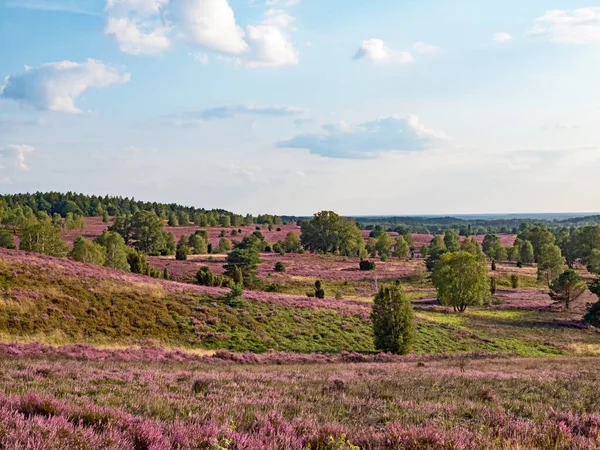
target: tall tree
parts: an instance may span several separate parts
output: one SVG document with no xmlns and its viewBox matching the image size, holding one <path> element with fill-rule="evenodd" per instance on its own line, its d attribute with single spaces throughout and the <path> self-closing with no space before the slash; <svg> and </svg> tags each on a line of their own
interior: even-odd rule
<svg viewBox="0 0 600 450">
<path fill-rule="evenodd" d="M 527 240 L 521 243 L 519 250 L 519 257 L 521 263 L 526 264 L 532 264 L 535 260 L 534 249 L 532 243 Z"/>
<path fill-rule="evenodd" d="M 122 236 L 115 232 L 106 231 L 95 240 L 106 249 L 106 256 L 104 264 L 107 267 L 118 270 L 129 271 L 130 267 L 127 257 L 129 250 Z"/>
<path fill-rule="evenodd" d="M 348 256 L 358 256 L 364 247 L 364 240 L 360 230 L 352 220 L 341 217 L 335 213 L 330 211 L 324 211 L 314 215 L 313 219 L 309 221 L 304 221 L 301 226 L 301 242 L 304 248 L 310 251 L 321 253 L 339 253 Z"/>
<path fill-rule="evenodd" d="M 243 249 L 237 248 L 228 254 L 225 267 L 225 275 L 231 278 L 233 278 L 236 271 L 240 269 L 243 275 L 244 285 L 251 288 L 257 281 L 257 268 L 260 261 L 260 255 L 254 248 Z"/>
</svg>

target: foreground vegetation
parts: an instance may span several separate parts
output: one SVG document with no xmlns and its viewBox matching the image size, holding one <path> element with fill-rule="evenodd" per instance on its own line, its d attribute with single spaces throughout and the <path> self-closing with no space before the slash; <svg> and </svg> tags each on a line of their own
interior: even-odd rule
<svg viewBox="0 0 600 450">
<path fill-rule="evenodd" d="M 591 449 L 600 446 L 600 420 L 597 393 L 600 386 L 596 360 L 582 358 L 494 359 L 465 356 L 439 359 L 408 359 L 404 362 L 350 364 L 260 365 L 213 362 L 84 361 L 39 355 L 14 359 L 0 356 L 0 448 L 155 449 L 173 448 L 186 449 L 453 449 Z"/>
</svg>

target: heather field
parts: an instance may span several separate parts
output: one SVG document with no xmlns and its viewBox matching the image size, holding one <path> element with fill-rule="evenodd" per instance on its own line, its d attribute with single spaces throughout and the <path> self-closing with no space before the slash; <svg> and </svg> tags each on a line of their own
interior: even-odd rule
<svg viewBox="0 0 600 450">
<path fill-rule="evenodd" d="M 23 251 L 0 249 L 0 449 L 265 449 L 340 450 L 371 449 L 591 449 L 600 448 L 599 378 L 600 331 L 581 320 L 588 302 L 596 301 L 589 291 L 566 312 L 549 298 L 547 284 L 537 281 L 535 265 L 496 264 L 497 291 L 485 304 L 458 314 L 440 305 L 421 258 L 377 260 L 374 271 L 359 271 L 359 258 L 312 254 L 261 253 L 256 290 L 245 290 L 239 303 L 231 306 L 226 300 L 229 289 L 194 285 L 196 271 L 205 265 L 218 275 L 224 273 L 225 255 L 190 255 L 186 261 L 154 256 L 147 259 L 156 270 L 168 269 L 170 281 Z M 414 308 L 416 335 L 411 354 L 404 357 L 375 352 L 371 319 L 372 300 L 378 286 L 399 279 Z M 86 238 L 97 236 L 107 227 L 99 218 L 87 219 Z M 296 226 L 285 226 L 280 231 L 261 229 L 269 241 L 283 239 Z M 322 280 L 326 298 L 309 297 L 316 280 Z M 190 235 L 197 227 L 171 227 L 176 236 Z M 416 246 L 430 242 L 431 235 L 415 235 Z M 217 243 L 222 229 L 209 229 L 210 241 Z M 62 233 L 70 243 L 82 232 Z M 518 275 L 519 288 L 510 286 L 513 275 Z M 284 272 L 274 271 L 278 261 L 286 267 Z M 244 227 L 244 234 L 252 234 L 256 227 Z M 502 236 L 509 245 L 515 236 Z"/>
<path fill-rule="evenodd" d="M 26 346 L 3 346 L 0 351 L 0 448 L 15 449 L 299 449 L 528 449 L 592 449 L 600 447 L 599 380 L 596 358 L 493 358 L 468 353 L 455 357 L 404 357 L 381 361 L 359 362 L 327 361 L 317 358 L 298 361 L 278 355 L 257 360 L 250 357 L 228 360 L 226 355 L 180 360 L 174 358 L 159 360 L 160 352 L 152 352 L 129 360 L 106 350 L 99 355 L 84 348 L 69 355 L 47 351 L 38 345 L 26 351 Z"/>
</svg>

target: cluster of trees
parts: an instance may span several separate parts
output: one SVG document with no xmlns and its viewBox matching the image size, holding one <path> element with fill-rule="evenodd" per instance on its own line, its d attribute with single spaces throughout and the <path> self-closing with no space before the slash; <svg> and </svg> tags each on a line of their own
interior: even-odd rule
<svg viewBox="0 0 600 450">
<path fill-rule="evenodd" d="M 387 260 L 390 257 L 394 257 L 402 259 L 406 259 L 414 249 L 414 243 L 411 231 L 409 231 L 393 239 L 387 232 L 375 233 L 372 232 L 365 248 L 368 255 L 372 258 L 378 257 L 383 261 Z"/>
<path fill-rule="evenodd" d="M 301 222 L 301 243 L 304 249 L 317 253 L 326 253 L 337 254 L 347 256 L 361 256 L 364 252 L 365 247 L 363 237 L 360 229 L 353 220 L 342 217 L 331 211 L 323 211 L 314 215 L 313 220 Z"/>
</svg>

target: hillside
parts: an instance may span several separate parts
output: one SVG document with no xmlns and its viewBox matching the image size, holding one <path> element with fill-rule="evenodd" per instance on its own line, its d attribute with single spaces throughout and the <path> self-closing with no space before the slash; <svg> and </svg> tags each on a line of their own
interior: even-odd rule
<svg viewBox="0 0 600 450">
<path fill-rule="evenodd" d="M 374 351 L 369 318 L 370 305 L 364 302 L 328 298 L 321 300 L 294 295 L 248 291 L 244 293 L 245 305 L 235 308 L 227 306 L 223 300 L 227 290 L 159 280 L 61 259 L 17 251 L 0 250 L 0 297 L 3 304 L 0 313 L 0 335 L 4 341 L 33 341 L 56 344 L 87 343 L 98 345 L 157 345 L 195 349 L 221 349 L 262 352 L 270 350 L 300 352 Z M 459 317 L 438 306 L 427 290 L 414 296 L 417 313 L 417 341 L 413 350 L 417 353 L 432 353 L 468 351 L 513 352 L 524 355 L 534 355 L 594 352 L 600 347 L 600 336 L 595 330 L 582 328 L 579 315 L 553 311 L 548 300 L 545 304 L 538 299 L 544 294 L 525 290 L 501 290 L 498 295 L 503 304 L 473 309 Z M 526 300 L 533 293 L 533 301 Z"/>
</svg>

